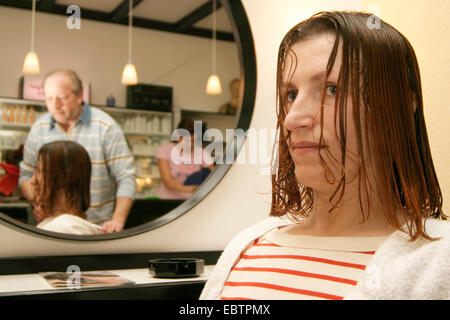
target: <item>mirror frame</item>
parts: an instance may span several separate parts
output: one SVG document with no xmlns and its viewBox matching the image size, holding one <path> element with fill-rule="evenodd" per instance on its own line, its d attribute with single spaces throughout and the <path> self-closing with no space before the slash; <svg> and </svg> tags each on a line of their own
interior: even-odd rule
<svg viewBox="0 0 450 320">
<path fill-rule="evenodd" d="M 178 218 L 189 211 L 205 198 L 221 180 L 230 168 L 232 164 L 218 164 L 214 170 L 200 186 L 192 196 L 177 207 L 160 217 L 147 223 L 115 233 L 95 235 L 77 235 L 53 232 L 39 229 L 16 220 L 4 214 L 0 214 L 0 220 L 7 222 L 8 226 L 15 228 L 48 238 L 68 240 L 87 241 L 98 241 L 118 239 L 134 236 L 143 233 L 147 232 L 162 226 Z M 240 111 L 237 115 L 237 124 L 235 129 L 242 129 L 245 133 L 249 128 L 253 113 L 256 93 L 257 70 L 256 69 L 256 57 L 252 33 L 245 10 L 240 0 L 221 0 L 227 12 L 231 22 L 240 60 L 241 84 L 241 91 L 243 88 L 243 94 L 240 105 Z M 243 145 L 245 138 L 236 142 L 236 153 L 232 159 L 236 158 Z M 227 146 L 226 152 L 230 148 L 235 146 Z"/>
</svg>

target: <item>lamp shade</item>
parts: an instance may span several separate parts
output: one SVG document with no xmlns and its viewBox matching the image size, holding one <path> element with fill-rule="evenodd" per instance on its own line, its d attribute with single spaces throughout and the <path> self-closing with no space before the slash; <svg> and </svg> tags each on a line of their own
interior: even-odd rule
<svg viewBox="0 0 450 320">
<path fill-rule="evenodd" d="M 206 89 L 206 93 L 212 95 L 216 95 L 221 94 L 222 90 L 221 87 L 221 83 L 219 78 L 217 75 L 213 74 L 214 75 L 209 76 L 207 83 Z"/>
<path fill-rule="evenodd" d="M 26 57 L 23 66 L 23 73 L 32 75 L 33 74 L 39 74 L 40 72 L 40 67 L 39 60 L 35 52 L 31 51 L 26 55 Z"/>
<path fill-rule="evenodd" d="M 125 85 L 135 85 L 138 83 L 138 79 L 136 69 L 134 65 L 132 64 L 126 64 L 123 70 L 121 83 Z"/>
</svg>

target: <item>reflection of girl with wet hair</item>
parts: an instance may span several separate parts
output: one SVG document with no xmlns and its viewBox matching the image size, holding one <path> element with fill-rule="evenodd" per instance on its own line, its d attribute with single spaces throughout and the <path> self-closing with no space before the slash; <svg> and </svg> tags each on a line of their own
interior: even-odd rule
<svg viewBox="0 0 450 320">
<path fill-rule="evenodd" d="M 90 193 L 91 163 L 90 158 L 86 150 L 78 143 L 71 141 L 57 141 L 43 145 L 39 151 L 37 165 L 31 180 L 32 185 L 34 188 L 34 196 L 33 205 L 40 208 L 44 214 L 44 219 L 36 227 L 50 231 L 75 234 L 94 234 L 99 233 L 99 227 L 87 221 L 85 211 L 90 207 Z"/>
<path fill-rule="evenodd" d="M 379 29 L 367 28 L 369 14 L 341 12 L 322 12 L 297 25 L 284 37 L 279 50 L 277 85 L 279 144 L 279 167 L 272 179 L 272 195 L 271 218 L 244 231 L 227 246 L 202 294 L 202 298 L 305 299 L 450 299 L 450 275 L 446 266 L 450 266 L 450 227 L 442 210 L 442 196 L 433 164 L 425 126 L 419 69 L 414 51 L 407 39 L 390 25 L 381 21 Z"/>
</svg>

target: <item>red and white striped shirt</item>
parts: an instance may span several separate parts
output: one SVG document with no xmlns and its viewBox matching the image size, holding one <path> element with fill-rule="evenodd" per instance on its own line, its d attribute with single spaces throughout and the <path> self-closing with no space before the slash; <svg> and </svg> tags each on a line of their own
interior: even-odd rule
<svg viewBox="0 0 450 320">
<path fill-rule="evenodd" d="M 376 250 L 388 236 L 370 237 L 333 237 L 301 236 L 284 233 L 275 230 L 263 236 L 241 254 L 240 258 L 230 273 L 222 291 L 221 300 L 258 299 L 268 300 L 313 299 L 342 300 L 363 276 L 366 268 Z"/>
</svg>

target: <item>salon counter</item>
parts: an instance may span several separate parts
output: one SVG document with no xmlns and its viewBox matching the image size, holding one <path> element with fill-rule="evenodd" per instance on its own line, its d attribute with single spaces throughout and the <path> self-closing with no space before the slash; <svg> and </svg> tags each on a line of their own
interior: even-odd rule
<svg viewBox="0 0 450 320">
<path fill-rule="evenodd" d="M 0 300 L 11 299 L 29 299 L 96 300 L 100 299 L 111 300 L 115 299 L 130 300 L 197 300 L 208 277 L 222 252 L 218 251 L 199 251 L 197 252 L 163 252 L 116 254 L 79 255 L 75 256 L 47 256 L 0 258 Z M 135 282 L 131 285 L 74 289 L 55 289 L 38 273 L 55 271 L 66 273 L 69 266 L 77 266 L 81 272 L 86 271 L 110 271 Z M 169 279 L 155 278 L 149 273 L 148 262 L 152 259 L 168 259 L 170 258 L 192 258 L 203 259 L 205 264 L 204 273 L 197 277 Z"/>
<path fill-rule="evenodd" d="M 135 284 L 129 285 L 74 289 L 67 289 L 53 288 L 40 274 L 28 274 L 6 275 L 0 276 L 0 300 L 9 299 L 74 299 L 78 300 L 91 299 L 118 299 L 125 300 L 129 299 L 134 300 L 148 299 L 165 300 L 197 300 L 205 283 L 214 267 L 211 265 L 206 265 L 203 274 L 196 278 L 159 279 L 152 276 L 147 268 L 139 269 L 103 270 L 101 271 L 110 271 L 120 276 L 135 282 Z"/>
</svg>

